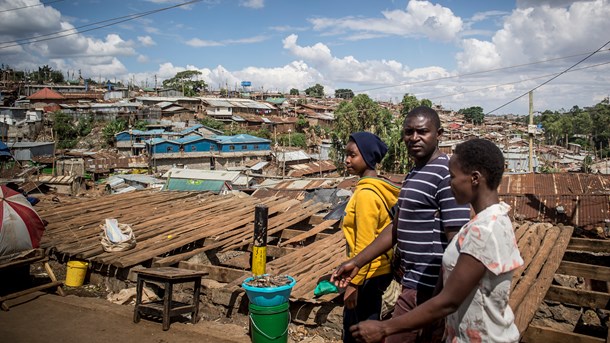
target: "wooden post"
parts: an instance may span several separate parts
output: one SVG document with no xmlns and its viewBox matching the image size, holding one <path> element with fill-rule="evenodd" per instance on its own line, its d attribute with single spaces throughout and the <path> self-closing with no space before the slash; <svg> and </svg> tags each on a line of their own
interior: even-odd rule
<svg viewBox="0 0 610 343">
<path fill-rule="evenodd" d="M 254 238 L 252 253 L 252 274 L 255 276 L 259 276 L 266 273 L 267 228 L 268 226 L 268 209 L 266 205 L 259 204 L 255 206 Z"/>
</svg>

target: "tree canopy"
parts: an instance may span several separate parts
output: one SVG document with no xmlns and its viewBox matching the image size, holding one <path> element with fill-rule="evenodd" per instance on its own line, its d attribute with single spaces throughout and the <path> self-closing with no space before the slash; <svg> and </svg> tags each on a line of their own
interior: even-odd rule
<svg viewBox="0 0 610 343">
<path fill-rule="evenodd" d="M 307 96 L 320 98 L 324 97 L 324 87 L 322 86 L 323 85 L 317 84 L 314 86 L 310 87 L 305 90 L 305 93 Z"/>
<path fill-rule="evenodd" d="M 201 92 L 206 90 L 208 86 L 206 82 L 197 78 L 203 73 L 197 70 L 185 70 L 177 73 L 173 78 L 167 79 L 163 81 L 163 87 L 170 87 L 182 91 L 185 96 L 196 96 Z"/>
<path fill-rule="evenodd" d="M 467 108 L 461 109 L 457 112 L 463 115 L 465 120 L 472 123 L 476 125 L 479 125 L 483 123 L 484 119 L 484 115 L 483 108 L 479 106 L 474 106 Z"/>
<path fill-rule="evenodd" d="M 299 90 L 295 88 L 291 88 L 290 91 L 290 93 L 288 94 L 293 95 L 299 95 Z"/>
<path fill-rule="evenodd" d="M 354 94 L 352 90 L 350 89 L 338 89 L 336 90 L 335 91 L 335 98 L 340 98 L 348 100 L 348 99 L 352 99 L 354 96 Z"/>
</svg>

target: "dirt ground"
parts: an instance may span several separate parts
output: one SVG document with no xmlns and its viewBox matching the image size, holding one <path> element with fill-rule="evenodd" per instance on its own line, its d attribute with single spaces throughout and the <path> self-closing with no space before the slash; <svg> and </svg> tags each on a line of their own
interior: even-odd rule
<svg viewBox="0 0 610 343">
<path fill-rule="evenodd" d="M 88 284 L 78 287 L 62 287 L 67 296 L 62 297 L 54 293 L 54 288 L 48 291 L 35 293 L 5 302 L 10 308 L 9 312 L 0 311 L 0 342 L 20 343 L 65 342 L 87 342 L 91 343 L 128 342 L 178 343 L 195 342 L 235 342 L 240 343 L 250 342 L 247 317 L 243 320 L 201 320 L 196 324 L 191 324 L 188 318 L 179 316 L 172 319 L 170 331 L 163 331 L 161 321 L 150 318 L 144 318 L 138 323 L 133 323 L 133 305 L 120 305 L 107 300 L 108 291 L 104 287 L 94 284 Z M 11 291 L 17 291 L 49 281 L 39 265 L 34 265 L 29 272 L 30 278 L 27 269 L 15 274 L 1 274 L 0 279 L 13 281 L 0 284 L 0 289 L 13 285 Z M 289 342 L 336 343 L 338 339 L 323 338 L 313 330 L 291 323 L 288 332 Z M 64 278 L 66 272 L 52 261 L 56 276 L 60 279 Z M 200 306 L 200 315 L 205 318 L 206 306 Z M 6 288 L 2 293 L 9 293 Z"/>
<path fill-rule="evenodd" d="M 158 343 L 217 342 L 221 343 L 238 342 L 250 342 L 246 328 L 236 325 L 202 321 L 194 325 L 180 319 L 172 321 L 169 331 L 163 331 L 161 323 L 153 320 L 142 319 L 139 323 L 133 323 L 133 306 L 125 306 L 114 304 L 103 299 L 70 295 L 65 297 L 40 292 L 9 301 L 10 311 L 0 311 L 0 336 L 3 342 L 25 343 L 50 342 L 84 342 L 97 343 L 120 342 L 151 342 Z"/>
</svg>

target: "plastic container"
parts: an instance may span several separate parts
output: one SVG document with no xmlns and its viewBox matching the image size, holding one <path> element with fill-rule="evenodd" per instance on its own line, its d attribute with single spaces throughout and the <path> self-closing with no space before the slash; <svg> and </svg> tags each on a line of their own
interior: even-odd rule
<svg viewBox="0 0 610 343">
<path fill-rule="evenodd" d="M 275 306 L 268 307 L 251 304 L 249 306 L 250 327 L 251 339 L 253 343 L 286 343 L 287 341 L 288 326 L 290 322 L 289 302 L 285 302 L 285 303 Z"/>
<path fill-rule="evenodd" d="M 291 281 L 289 284 L 277 287 L 253 287 L 246 284 L 248 282 L 254 279 L 254 277 L 247 278 L 242 284 L 242 286 L 245 290 L 251 304 L 258 306 L 270 307 L 271 306 L 277 306 L 288 302 L 292 288 L 296 283 L 295 279 L 289 276 L 287 276 Z"/>
<path fill-rule="evenodd" d="M 78 287 L 83 285 L 85 278 L 87 272 L 88 262 L 80 261 L 68 261 L 67 266 L 66 279 L 64 285 L 71 287 Z"/>
</svg>

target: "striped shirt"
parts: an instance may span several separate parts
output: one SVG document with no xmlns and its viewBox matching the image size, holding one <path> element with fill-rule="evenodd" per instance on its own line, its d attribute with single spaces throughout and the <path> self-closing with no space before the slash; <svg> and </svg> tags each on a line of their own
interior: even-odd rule
<svg viewBox="0 0 610 343">
<path fill-rule="evenodd" d="M 401 261 L 400 267 L 404 273 L 402 284 L 408 289 L 434 288 L 439 276 L 442 257 L 447 244 L 447 240 L 444 231 L 444 227 L 461 227 L 470 220 L 470 205 L 458 205 L 453 196 L 450 186 L 450 178 L 448 166 L 448 155 L 442 154 L 421 168 L 414 167 L 406 176 L 401 189 L 398 200 L 399 209 L 397 233 L 397 251 L 400 255 Z"/>
</svg>

